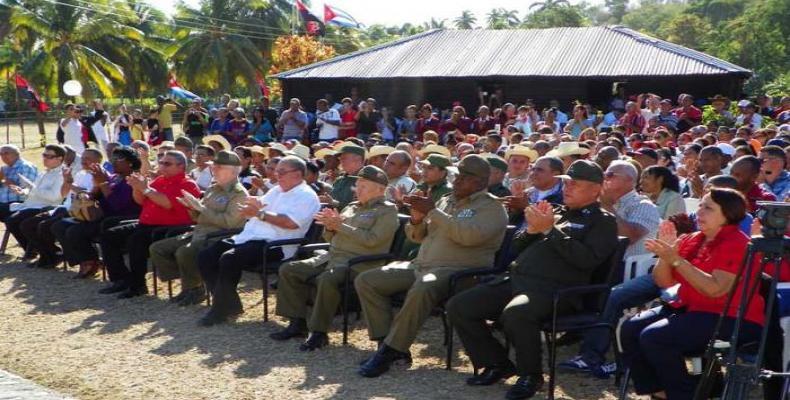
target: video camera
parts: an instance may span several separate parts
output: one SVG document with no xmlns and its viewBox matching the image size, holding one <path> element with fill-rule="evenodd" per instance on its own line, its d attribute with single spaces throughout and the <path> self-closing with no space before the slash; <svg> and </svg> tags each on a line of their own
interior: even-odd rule
<svg viewBox="0 0 790 400">
<path fill-rule="evenodd" d="M 757 216 L 762 225 L 762 234 L 764 238 L 773 239 L 782 238 L 785 234 L 790 216 L 790 203 L 762 201 L 757 201 L 758 209 Z"/>
</svg>

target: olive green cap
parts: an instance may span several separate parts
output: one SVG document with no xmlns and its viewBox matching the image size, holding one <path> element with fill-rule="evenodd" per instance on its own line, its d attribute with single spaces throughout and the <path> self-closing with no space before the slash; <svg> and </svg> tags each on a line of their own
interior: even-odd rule
<svg viewBox="0 0 790 400">
<path fill-rule="evenodd" d="M 508 165 L 506 161 L 502 158 L 496 155 L 491 154 L 486 157 L 486 159 L 491 166 L 491 167 L 496 168 L 502 171 L 507 172 L 508 168 Z"/>
<path fill-rule="evenodd" d="M 215 160 L 213 161 L 214 165 L 240 166 L 241 166 L 241 162 L 239 156 L 234 152 L 223 150 L 216 154 Z"/>
<path fill-rule="evenodd" d="M 462 159 L 457 166 L 459 174 L 466 174 L 488 180 L 489 179 L 491 166 L 488 161 L 480 155 L 474 154 L 470 154 Z"/>
<path fill-rule="evenodd" d="M 385 172 L 381 169 L 373 165 L 369 165 L 362 168 L 357 174 L 358 178 L 366 179 L 367 180 L 386 186 L 390 183 Z"/>
<path fill-rule="evenodd" d="M 345 153 L 355 154 L 360 156 L 364 158 L 366 153 L 366 152 L 365 148 L 361 147 L 361 146 L 349 144 L 342 147 L 339 151 L 340 154 L 347 154 Z"/>
<path fill-rule="evenodd" d="M 566 174 L 557 176 L 558 178 L 586 181 L 600 184 L 604 182 L 603 170 L 594 162 L 587 160 L 575 160 L 567 170 Z"/>
<path fill-rule="evenodd" d="M 450 158 L 440 154 L 435 153 L 429 154 L 427 158 L 419 162 L 424 165 L 429 165 L 441 168 L 446 169 L 452 165 Z"/>
</svg>

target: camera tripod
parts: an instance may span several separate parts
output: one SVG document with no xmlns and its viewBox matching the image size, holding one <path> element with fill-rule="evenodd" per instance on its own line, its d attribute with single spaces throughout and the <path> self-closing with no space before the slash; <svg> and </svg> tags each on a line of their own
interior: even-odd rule
<svg viewBox="0 0 790 400">
<path fill-rule="evenodd" d="M 702 378 L 695 392 L 694 400 L 705 400 L 711 397 L 716 375 L 722 365 L 726 367 L 722 400 L 742 400 L 747 399 L 751 390 L 762 381 L 774 378 L 790 378 L 790 373 L 762 369 L 773 310 L 776 297 L 776 292 L 783 260 L 787 260 L 790 253 L 790 237 L 766 238 L 761 236 L 752 238 L 746 256 L 739 269 L 734 283 L 728 294 L 726 302 L 704 356 L 707 361 Z M 753 364 L 737 358 L 738 341 L 740 330 L 750 301 L 763 284 L 762 275 L 768 263 L 773 263 L 774 270 L 765 299 L 765 326 L 760 337 L 755 358 Z M 730 340 L 730 349 L 723 361 L 716 354 L 715 344 L 725 318 L 734 298 L 740 280 L 744 281 L 734 327 Z M 754 258 L 757 253 L 762 253 L 759 265 L 755 267 Z M 781 398 L 785 400 L 787 387 Z"/>
</svg>

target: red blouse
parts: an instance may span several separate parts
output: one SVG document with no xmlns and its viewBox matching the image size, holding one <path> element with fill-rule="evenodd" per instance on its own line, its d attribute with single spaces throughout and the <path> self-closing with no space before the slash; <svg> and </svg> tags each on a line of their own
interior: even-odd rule
<svg viewBox="0 0 790 400">
<path fill-rule="evenodd" d="M 143 202 L 139 220 L 140 224 L 147 225 L 185 225 L 192 224 L 193 221 L 186 207 L 175 199 L 182 196 L 181 190 L 185 190 L 194 196 L 199 198 L 201 194 L 200 190 L 196 183 L 182 174 L 171 177 L 166 177 L 162 176 L 158 177 L 151 182 L 150 186 L 158 192 L 165 194 L 169 199 L 172 206 L 169 210 L 158 205 L 146 197 Z"/>
<path fill-rule="evenodd" d="M 745 257 L 749 239 L 736 225 L 727 225 L 721 229 L 714 239 L 704 244 L 705 236 L 702 232 L 697 232 L 681 237 L 679 244 L 679 255 L 704 272 L 709 273 L 716 269 L 736 274 Z M 706 312 L 718 314 L 723 310 L 728 294 L 714 298 L 709 297 L 701 293 L 690 284 L 678 271 L 673 269 L 672 273 L 675 280 L 681 284 L 678 295 L 682 303 L 687 306 L 688 311 Z M 762 325 L 764 321 L 764 299 L 755 291 L 755 297 L 750 301 L 745 316 L 746 320 Z M 734 318 L 737 314 L 744 282 L 740 281 L 737 285 L 737 289 L 727 315 Z M 751 282 L 755 280 L 758 271 L 754 270 Z"/>
</svg>

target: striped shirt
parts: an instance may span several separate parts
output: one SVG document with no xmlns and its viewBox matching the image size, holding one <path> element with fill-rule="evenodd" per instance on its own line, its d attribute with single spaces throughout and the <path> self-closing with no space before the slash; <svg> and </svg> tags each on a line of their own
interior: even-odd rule
<svg viewBox="0 0 790 400">
<path fill-rule="evenodd" d="M 646 240 L 656 237 L 660 221 L 660 216 L 657 207 L 646 197 L 638 194 L 634 190 L 624 195 L 615 203 L 614 208 L 615 214 L 617 218 L 629 223 L 638 225 L 647 230 L 649 232 L 638 240 L 630 244 L 626 250 L 624 257 L 626 259 L 631 256 L 648 253 L 643 244 Z"/>
<path fill-rule="evenodd" d="M 5 181 L 17 186 L 24 187 L 24 183 L 19 178 L 20 175 L 26 178 L 30 181 L 35 181 L 38 175 L 37 168 L 31 163 L 21 158 L 19 158 L 13 165 L 0 168 Z M 0 186 L 0 203 L 5 203 L 20 202 L 24 200 L 24 196 L 11 191 L 4 181 Z"/>
</svg>

